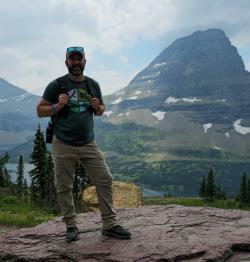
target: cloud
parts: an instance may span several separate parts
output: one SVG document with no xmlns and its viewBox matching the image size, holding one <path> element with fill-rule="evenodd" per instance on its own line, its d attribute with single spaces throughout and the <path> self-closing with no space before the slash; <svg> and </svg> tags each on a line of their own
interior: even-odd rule
<svg viewBox="0 0 250 262">
<path fill-rule="evenodd" d="M 99 83 L 103 94 L 107 95 L 113 93 L 119 89 L 120 89 L 127 86 L 130 81 L 137 73 L 137 71 L 133 71 L 128 75 L 124 75 L 123 72 L 115 70 L 109 70 L 105 69 L 105 66 L 101 65 L 99 65 L 99 67 L 91 72 L 93 77 L 98 80 Z"/>
<path fill-rule="evenodd" d="M 119 1 L 113 0 L 36 0 L 32 1 L 22 0 L 0 1 L 0 45 L 2 52 L 0 59 L 0 76 L 13 83 L 29 90 L 41 94 L 46 84 L 54 78 L 65 73 L 64 59 L 66 47 L 72 45 L 84 45 L 87 53 L 88 63 L 92 65 L 89 72 L 91 76 L 96 75 L 98 81 L 102 82 L 106 91 L 118 89 L 125 85 L 133 78 L 132 73 L 142 68 L 138 68 L 142 60 L 138 53 L 131 51 L 129 57 L 124 54 L 124 50 L 131 49 L 139 43 L 143 45 L 145 41 L 150 41 L 161 51 L 177 38 L 190 34 L 197 30 L 204 30 L 212 27 L 223 29 L 234 45 L 240 48 L 240 54 L 249 54 L 248 46 L 250 46 L 249 28 L 250 20 L 250 2 L 245 0 L 234 1 L 230 0 L 184 0 L 159 0 L 155 1 L 149 0 L 123 0 Z M 116 59 L 120 65 L 117 70 L 109 64 L 112 59 Z M 99 61 L 99 53 L 111 57 L 105 61 Z M 146 53 L 148 63 L 155 58 Z M 136 58 L 134 64 L 130 64 L 131 57 Z M 250 60 L 250 55 L 246 57 L 246 62 Z M 247 62 L 246 68 L 249 68 L 249 62 Z M 100 62 L 104 67 L 100 69 Z"/>
</svg>

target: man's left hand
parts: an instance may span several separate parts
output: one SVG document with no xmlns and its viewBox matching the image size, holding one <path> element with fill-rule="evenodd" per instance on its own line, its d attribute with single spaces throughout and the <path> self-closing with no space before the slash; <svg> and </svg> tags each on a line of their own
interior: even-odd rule
<svg viewBox="0 0 250 262">
<path fill-rule="evenodd" d="M 91 105 L 93 108 L 94 109 L 97 111 L 100 109 L 100 102 L 98 98 L 94 97 L 92 97 L 90 103 L 91 101 Z"/>
</svg>

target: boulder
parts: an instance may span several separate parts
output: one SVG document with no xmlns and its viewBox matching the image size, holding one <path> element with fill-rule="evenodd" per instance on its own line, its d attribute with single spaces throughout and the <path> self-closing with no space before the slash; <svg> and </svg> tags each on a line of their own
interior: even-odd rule
<svg viewBox="0 0 250 262">
<path fill-rule="evenodd" d="M 125 182 L 113 181 L 112 185 L 113 197 L 113 207 L 116 208 L 131 208 L 138 207 L 144 205 L 142 193 L 140 188 L 134 184 Z M 94 211 L 99 210 L 97 197 L 96 190 L 95 186 L 88 187 L 90 188 L 85 189 L 82 195 L 82 210 L 83 212 L 90 211 Z"/>
<path fill-rule="evenodd" d="M 178 205 L 168 205 L 164 206 L 146 206 L 130 209 L 117 209 L 118 221 L 132 232 L 132 238 L 128 240 L 119 240 L 101 235 L 101 221 L 99 212 L 91 212 L 78 215 L 78 226 L 80 230 L 80 240 L 71 243 L 65 242 L 65 226 L 60 218 L 39 225 L 35 227 L 17 230 L 0 237 L 0 261 L 16 262 L 21 261 L 71 262 L 95 262 L 99 261 L 108 262 L 135 262 L 186 261 L 190 262 L 207 261 L 222 261 L 237 262 L 250 260 L 250 211 L 227 210 L 203 207 L 186 207 Z"/>
</svg>

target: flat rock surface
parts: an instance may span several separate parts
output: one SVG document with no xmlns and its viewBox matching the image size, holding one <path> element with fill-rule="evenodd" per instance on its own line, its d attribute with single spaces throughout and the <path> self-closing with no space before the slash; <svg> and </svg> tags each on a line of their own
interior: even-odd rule
<svg viewBox="0 0 250 262">
<path fill-rule="evenodd" d="M 120 240 L 103 236 L 101 234 L 101 229 L 100 212 L 83 213 L 78 216 L 79 228 L 81 232 L 80 236 L 80 240 L 70 243 L 65 242 L 65 227 L 60 218 L 44 223 L 32 228 L 21 229 L 11 232 L 6 235 L 0 235 L 0 261 L 44 261 L 48 262 L 57 261 L 84 261 L 88 262 L 105 261 L 109 262 L 120 261 L 135 261 L 139 262 L 164 261 L 229 261 L 231 262 L 250 261 L 250 212 L 238 210 L 230 210 L 202 207 L 186 207 L 178 205 L 169 205 L 165 206 L 147 206 L 131 209 L 117 209 L 117 215 L 120 223 L 130 230 L 133 235 L 131 240 Z"/>
</svg>

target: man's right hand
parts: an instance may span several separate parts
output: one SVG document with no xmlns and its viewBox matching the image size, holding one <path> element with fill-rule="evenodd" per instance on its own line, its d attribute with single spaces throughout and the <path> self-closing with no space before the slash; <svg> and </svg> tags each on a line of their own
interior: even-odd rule
<svg viewBox="0 0 250 262">
<path fill-rule="evenodd" d="M 68 104 L 69 96 L 65 94 L 60 94 L 59 97 L 58 103 L 60 108 L 62 108 L 66 105 Z"/>
</svg>

